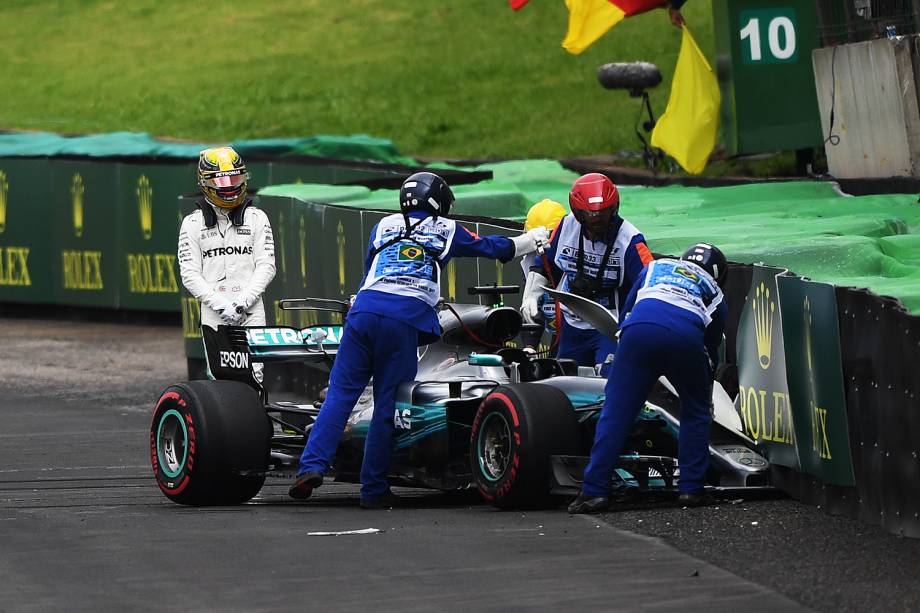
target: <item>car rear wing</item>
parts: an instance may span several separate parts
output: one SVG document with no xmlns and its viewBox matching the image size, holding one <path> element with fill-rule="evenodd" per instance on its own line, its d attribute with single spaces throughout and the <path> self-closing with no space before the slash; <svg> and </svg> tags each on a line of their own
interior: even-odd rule
<svg viewBox="0 0 920 613">
<path fill-rule="evenodd" d="M 331 364 L 334 360 L 343 331 L 343 325 L 317 325 L 300 329 L 286 326 L 241 327 L 220 325 L 216 330 L 207 326 L 202 326 L 203 337 L 208 365 L 211 373 L 216 379 L 241 381 L 259 388 L 252 375 L 251 362 L 300 362 L 308 364 Z"/>
</svg>

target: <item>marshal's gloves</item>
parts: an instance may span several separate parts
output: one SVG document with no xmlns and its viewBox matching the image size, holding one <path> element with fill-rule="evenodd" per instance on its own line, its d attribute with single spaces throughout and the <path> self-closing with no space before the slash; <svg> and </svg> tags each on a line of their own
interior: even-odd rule
<svg viewBox="0 0 920 613">
<path fill-rule="evenodd" d="M 544 227 L 536 227 L 518 236 L 510 238 L 514 245 L 515 250 L 514 257 L 526 255 L 543 248 L 543 245 L 549 241 L 549 231 Z"/>
<path fill-rule="evenodd" d="M 520 311 L 523 319 L 526 323 L 538 323 L 537 318 L 540 312 L 539 305 L 539 300 L 544 292 L 543 287 L 549 284 L 548 279 L 537 271 L 531 271 L 527 276 L 524 289 Z"/>
</svg>

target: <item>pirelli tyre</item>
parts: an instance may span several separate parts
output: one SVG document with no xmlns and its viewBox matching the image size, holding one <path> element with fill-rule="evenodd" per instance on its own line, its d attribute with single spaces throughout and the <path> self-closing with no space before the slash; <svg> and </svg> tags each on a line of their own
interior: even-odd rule
<svg viewBox="0 0 920 613">
<path fill-rule="evenodd" d="M 259 492 L 264 482 L 270 453 L 271 426 L 258 393 L 248 385 L 232 381 L 191 381 L 170 386 L 161 395 L 154 410 L 150 433 L 150 452 L 153 471 L 159 488 L 173 502 L 190 505 L 217 505 L 238 504 L 249 500 Z"/>
<path fill-rule="evenodd" d="M 552 503 L 550 455 L 577 455 L 582 453 L 580 428 L 573 408 L 566 395 L 555 387 L 533 383 L 508 385 L 497 387 L 483 399 L 473 421 L 470 444 L 471 467 L 475 483 L 481 494 L 487 501 L 500 508 L 531 508 L 545 506 Z"/>
</svg>

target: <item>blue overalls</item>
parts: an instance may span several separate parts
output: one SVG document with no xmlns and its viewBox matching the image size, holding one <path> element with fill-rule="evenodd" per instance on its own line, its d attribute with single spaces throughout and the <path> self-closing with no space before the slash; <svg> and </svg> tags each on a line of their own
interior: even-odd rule
<svg viewBox="0 0 920 613">
<path fill-rule="evenodd" d="M 727 307 L 720 289 L 711 276 L 695 264 L 673 259 L 659 259 L 646 267 L 627 299 L 622 312 L 626 314 L 615 359 L 605 389 L 605 400 L 599 418 L 590 458 L 584 477 L 582 493 L 586 497 L 609 496 L 611 479 L 631 427 L 659 376 L 665 375 L 677 391 L 681 402 L 678 458 L 680 470 L 679 491 L 696 492 L 704 487 L 709 458 L 708 449 L 712 384 L 727 313 Z"/>
<path fill-rule="evenodd" d="M 542 271 L 544 258 L 550 263 L 553 276 L 559 290 L 571 292 L 573 283 L 579 277 L 600 282 L 602 290 L 589 298 L 609 307 L 616 317 L 618 308 L 625 300 L 645 265 L 652 261 L 652 256 L 642 235 L 635 226 L 617 216 L 603 240 L 591 241 L 581 235 L 581 224 L 570 213 L 559 224 L 553 234 L 549 248 L 536 260 L 535 267 Z M 563 306 L 562 310 L 560 338 L 556 357 L 573 359 L 583 366 L 602 364 L 616 351 L 617 342 L 596 331 L 587 323 Z"/>
<path fill-rule="evenodd" d="M 332 463 L 347 420 L 369 380 L 373 377 L 374 411 L 367 435 L 360 476 L 362 500 L 372 500 L 386 494 L 389 488 L 387 476 L 392 450 L 395 413 L 395 394 L 398 386 L 415 378 L 417 371 L 417 347 L 433 342 L 442 332 L 434 306 L 440 297 L 440 273 L 451 257 L 484 257 L 507 262 L 514 256 L 514 246 L 510 239 L 499 236 L 479 237 L 447 218 L 430 216 L 426 211 L 409 212 L 411 239 L 405 236 L 405 217 L 401 214 L 391 215 L 381 220 L 373 230 L 365 262 L 365 276 L 354 303 L 348 314 L 342 339 L 330 376 L 328 392 L 300 460 L 299 474 L 327 471 Z"/>
</svg>

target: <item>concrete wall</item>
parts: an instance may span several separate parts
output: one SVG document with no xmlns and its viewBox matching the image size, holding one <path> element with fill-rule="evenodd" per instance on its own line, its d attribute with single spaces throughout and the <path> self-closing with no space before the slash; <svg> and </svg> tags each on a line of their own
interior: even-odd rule
<svg viewBox="0 0 920 613">
<path fill-rule="evenodd" d="M 915 63 L 920 66 L 917 49 L 920 39 L 916 35 L 908 37 L 887 38 L 814 50 L 812 55 L 821 121 L 830 175 L 840 178 L 920 177 L 920 114 L 914 68 Z M 831 111 L 833 107 L 834 122 L 831 128 Z"/>
</svg>

